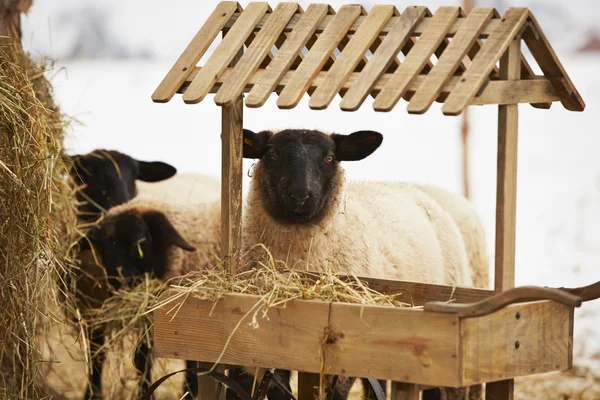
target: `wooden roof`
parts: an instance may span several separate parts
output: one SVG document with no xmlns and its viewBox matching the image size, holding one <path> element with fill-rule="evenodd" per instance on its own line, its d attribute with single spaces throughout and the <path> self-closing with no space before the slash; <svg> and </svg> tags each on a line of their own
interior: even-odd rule
<svg viewBox="0 0 600 400">
<path fill-rule="evenodd" d="M 460 7 L 441 7 L 433 14 L 425 7 L 408 7 L 401 13 L 392 5 L 375 5 L 368 14 L 361 5 L 344 5 L 336 12 L 327 4 L 311 4 L 305 11 L 296 3 L 279 3 L 273 11 L 266 2 L 251 2 L 244 11 L 237 2 L 221 1 L 152 95 L 153 102 L 167 102 L 177 93 L 181 93 L 185 103 L 194 104 L 200 102 L 210 93 L 215 93 L 214 100 L 217 105 L 229 105 L 243 93 L 247 93 L 245 104 L 249 107 L 261 107 L 273 91 L 278 93 L 277 107 L 284 109 L 294 108 L 306 92 L 311 96 L 309 106 L 313 109 L 326 109 L 338 93 L 342 96 L 341 109 L 351 111 L 358 109 L 370 94 L 374 99 L 373 106 L 376 111 L 390 111 L 402 97 L 408 102 L 408 112 L 418 114 L 426 112 L 434 101 L 443 102 L 443 114 L 458 115 L 470 104 L 500 104 L 529 103 L 538 108 L 549 108 L 552 102 L 560 101 L 567 110 L 583 111 L 585 104 L 557 57 L 532 13 L 526 8 L 509 8 L 502 17 L 494 8 L 475 7 L 467 16 Z M 535 75 L 525 57 L 521 54 L 521 80 L 504 80 L 499 72 L 497 64 L 514 38 L 522 38 L 544 75 Z M 202 67 L 196 65 L 220 32 L 224 33 L 222 40 Z"/>
</svg>

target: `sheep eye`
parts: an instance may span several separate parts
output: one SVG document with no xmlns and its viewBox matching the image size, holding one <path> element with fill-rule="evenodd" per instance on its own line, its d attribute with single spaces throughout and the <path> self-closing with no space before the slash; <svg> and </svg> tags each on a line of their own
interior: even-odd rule
<svg viewBox="0 0 600 400">
<path fill-rule="evenodd" d="M 275 151 L 273 150 L 271 150 L 268 154 L 268 158 L 272 161 L 278 160 L 277 159 L 278 157 Z"/>
<path fill-rule="evenodd" d="M 324 162 L 328 164 L 332 163 L 334 159 L 333 155 L 330 154 L 325 157 Z"/>
</svg>

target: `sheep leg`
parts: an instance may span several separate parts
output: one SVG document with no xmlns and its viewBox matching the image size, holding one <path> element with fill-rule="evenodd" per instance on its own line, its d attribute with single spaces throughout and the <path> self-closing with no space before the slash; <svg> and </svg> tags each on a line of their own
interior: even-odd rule
<svg viewBox="0 0 600 400">
<path fill-rule="evenodd" d="M 143 338 L 142 340 L 136 349 L 134 357 L 134 363 L 135 367 L 142 375 L 139 385 L 139 395 L 146 393 L 149 387 L 151 380 L 151 376 L 152 362 L 150 358 L 150 349 L 148 344 Z"/>
<path fill-rule="evenodd" d="M 87 385 L 84 399 L 89 400 L 102 400 L 102 388 L 101 381 L 103 365 L 105 360 L 105 356 L 104 351 L 98 353 L 95 357 L 92 357 L 92 371 L 89 377 L 89 385 Z M 87 335 L 89 342 L 91 348 L 97 349 L 104 345 L 104 335 L 102 330 L 88 328 Z M 93 353 L 96 350 L 92 350 Z"/>
<path fill-rule="evenodd" d="M 197 398 L 199 392 L 198 379 L 198 374 L 194 371 L 186 371 L 185 380 L 185 390 L 187 390 L 192 398 Z M 199 364 L 195 361 L 186 360 L 186 368 L 197 368 Z"/>
</svg>

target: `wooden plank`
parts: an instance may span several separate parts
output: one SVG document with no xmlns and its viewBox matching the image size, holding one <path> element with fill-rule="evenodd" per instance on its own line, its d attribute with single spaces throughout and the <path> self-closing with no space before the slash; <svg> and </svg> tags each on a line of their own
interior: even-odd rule
<svg viewBox="0 0 600 400">
<path fill-rule="evenodd" d="M 501 25 L 490 36 L 477 54 L 472 63 L 463 75 L 458 85 L 449 95 L 442 109 L 444 115 L 458 115 L 468 106 L 489 76 L 494 66 L 513 40 L 525 22 L 529 11 L 525 8 L 510 8 L 501 20 Z"/>
<path fill-rule="evenodd" d="M 426 17 L 420 21 L 411 34 L 413 37 L 421 35 L 428 28 L 431 23 L 432 19 L 431 17 Z M 479 39 L 485 39 L 501 25 L 501 20 L 500 19 L 490 21 L 490 23 L 481 33 Z M 320 35 L 325 30 L 332 20 L 334 16 L 330 15 L 322 20 L 318 25 L 315 32 Z M 447 33 L 447 37 L 453 37 L 465 21 L 462 19 L 457 19 Z M 393 28 L 397 22 L 398 17 L 392 17 L 388 23 L 382 28 L 381 35 L 384 36 L 388 34 Z M 359 16 L 348 30 L 348 34 L 354 34 L 363 22 L 366 16 Z M 290 22 L 286 27 L 284 32 L 288 33 L 292 31 L 298 23 L 300 16 L 294 16 Z M 265 17 L 255 26 L 255 31 L 259 31 L 266 21 L 267 17 Z M 229 27 L 233 25 L 238 15 L 234 15 L 225 27 Z"/>
<path fill-rule="evenodd" d="M 391 400 L 420 400 L 421 387 L 419 385 L 393 381 L 391 387 Z"/>
<path fill-rule="evenodd" d="M 268 11 L 269 7 L 266 2 L 251 2 L 241 15 L 206 63 L 201 71 L 194 79 L 187 90 L 183 95 L 184 102 L 190 104 L 195 104 L 203 100 L 214 84 L 218 76 L 229 64 L 233 60 L 237 53 L 243 46 L 246 40 L 252 32 L 254 27 L 263 15 Z"/>
<path fill-rule="evenodd" d="M 224 267 L 232 274 L 239 270 L 241 263 L 242 235 L 242 172 L 243 150 L 243 100 L 241 94 L 232 105 L 222 107 L 222 161 L 221 184 L 221 257 Z M 244 51 L 240 49 L 232 61 L 233 65 L 242 57 Z M 226 38 L 231 33 L 227 33 Z"/>
<path fill-rule="evenodd" d="M 395 6 L 389 6 L 375 5 L 361 26 L 350 40 L 328 72 L 328 79 L 320 85 L 312 95 L 309 103 L 309 107 L 315 109 L 323 109 L 327 107 L 342 87 L 349 74 L 353 72 L 363 58 L 366 52 L 377 38 L 381 29 L 393 14 L 395 9 Z"/>
<path fill-rule="evenodd" d="M 401 380 L 411 383 L 451 386 L 458 386 L 458 321 L 456 316 L 425 312 L 421 310 L 297 300 L 287 303 L 284 308 L 268 309 L 265 319 L 258 307 L 260 296 L 227 295 L 215 304 L 190 297 L 182 304 L 176 315 L 167 314 L 165 308 L 155 311 L 154 344 L 157 357 L 181 358 L 215 363 L 222 353 L 221 363 L 254 367 L 280 368 L 315 373 L 320 373 L 323 345 L 325 350 L 324 373 L 348 376 L 365 376 L 381 379 Z M 325 329 L 331 327 L 332 343 L 323 344 Z M 256 314 L 255 324 L 249 324 Z"/>
<path fill-rule="evenodd" d="M 500 292 L 514 287 L 515 238 L 516 228 L 516 199 L 517 177 L 518 123 L 518 105 L 499 105 L 498 132 L 497 187 L 496 214 L 495 278 L 495 291 Z M 520 40 L 513 40 L 508 49 L 502 57 L 500 65 L 500 78 L 504 80 L 518 80 L 520 76 Z"/>
<path fill-rule="evenodd" d="M 497 186 L 496 217 L 495 268 L 494 288 L 497 293 L 514 287 L 515 273 L 516 198 L 517 176 L 518 122 L 518 105 L 500 105 L 498 115 Z M 520 73 L 521 37 L 512 40 L 500 61 L 499 78 L 507 81 L 520 79 Z M 490 398 L 497 398 L 501 400 L 511 400 L 514 393 L 514 381 L 510 379 L 504 382 L 499 382 L 486 388 L 486 396 Z M 502 376 L 498 376 L 490 381 L 503 378 Z M 546 318 L 552 319 L 552 317 L 541 314 Z M 496 356 L 495 352 L 491 353 Z"/>
<path fill-rule="evenodd" d="M 523 37 L 527 46 L 535 59 L 546 76 L 550 78 L 560 78 L 555 81 L 555 88 L 561 99 L 563 106 L 570 111 L 583 111 L 585 108 L 585 103 L 559 60 L 541 28 L 532 13 L 529 13 L 530 26 L 525 30 Z"/>
<path fill-rule="evenodd" d="M 514 81 L 490 81 L 481 92 L 471 101 L 471 105 L 500 104 L 509 104 L 559 101 L 560 99 L 556 93 L 552 82 L 544 78 L 539 79 Z M 389 81 L 391 74 L 383 74 L 370 92 L 376 95 Z M 409 85 L 406 93 L 413 94 L 425 79 L 427 75 L 418 75 Z M 351 73 L 343 86 L 343 90 L 353 87 L 359 80 L 361 73 Z M 442 88 L 442 94 L 446 94 L 452 91 L 461 78 L 454 76 Z M 275 91 L 283 90 L 284 86 L 290 82 L 293 71 L 287 71 L 276 86 Z M 245 92 L 251 91 L 254 82 L 260 81 L 265 70 L 257 70 L 246 87 Z M 317 87 L 327 79 L 327 72 L 321 71 L 309 88 L 313 89 Z M 212 94 L 217 91 L 223 81 L 227 79 L 231 70 L 224 71 L 211 91 Z M 191 81 L 195 75 L 195 70 L 187 80 Z M 345 99 L 349 90 L 344 97 Z"/>
<path fill-rule="evenodd" d="M 298 372 L 298 400 L 314 400 L 318 398 L 318 392 L 320 384 L 320 375 L 318 374 Z"/>
<path fill-rule="evenodd" d="M 460 7 L 439 7 L 432 19 L 432 22 L 426 31 L 424 31 L 420 38 L 403 62 L 394 73 L 390 81 L 377 96 L 373 104 L 374 109 L 378 111 L 389 111 L 394 107 L 405 92 L 410 82 L 415 76 L 419 74 L 427 62 L 446 36 L 446 33 L 458 16 Z"/>
<path fill-rule="evenodd" d="M 238 3 L 234 1 L 221 1 L 189 44 L 162 81 L 152 95 L 152 101 L 159 103 L 165 103 L 169 101 L 192 71 L 216 37 L 221 31 L 227 22 L 238 8 Z"/>
<path fill-rule="evenodd" d="M 395 24 L 374 53 L 370 61 L 361 72 L 360 77 L 350 88 L 345 94 L 340 104 L 341 110 L 350 111 L 356 111 L 364 101 L 379 79 L 396 59 L 398 52 L 410 42 L 410 35 L 416 24 L 425 17 L 427 11 L 427 7 L 409 7 L 405 11 L 397 20 Z"/>
<path fill-rule="evenodd" d="M 207 376 L 199 375 L 198 378 L 198 399 L 207 400 L 225 400 L 225 391 L 222 387 L 219 382 L 211 377 Z M 213 364 L 209 363 L 198 363 L 197 367 L 202 368 L 209 369 L 213 367 Z M 221 366 L 217 366 L 215 369 L 217 372 L 224 373 L 224 368 Z M 217 392 L 219 394 L 217 397 Z"/>
<path fill-rule="evenodd" d="M 490 382 L 534 374 L 568 369 L 569 355 L 572 351 L 570 344 L 570 317 L 574 308 L 551 301 L 536 302 L 512 305 L 487 316 L 478 318 L 460 319 L 460 332 L 462 339 L 462 385 L 467 386 L 479 383 Z M 508 397 L 500 393 L 494 393 L 492 398 L 488 392 L 487 398 L 506 400 Z M 513 384 L 507 382 L 497 387 L 510 386 Z"/>
<path fill-rule="evenodd" d="M 214 102 L 218 105 L 231 105 L 242 93 L 248 81 L 253 73 L 259 66 L 279 38 L 285 26 L 298 9 L 298 3 L 285 2 L 278 4 L 263 27 L 234 68 L 227 81 L 226 80 L 215 96 Z"/>
<path fill-rule="evenodd" d="M 298 23 L 282 45 L 277 53 L 260 78 L 255 81 L 245 102 L 246 106 L 253 108 L 262 106 L 276 87 L 281 78 L 286 74 L 309 40 L 313 34 L 318 24 L 326 15 L 330 7 L 325 4 L 311 4 L 306 11 L 301 17 Z"/>
<path fill-rule="evenodd" d="M 356 5 L 344 5 L 334 17 L 328 26 L 319 37 L 293 75 L 290 81 L 281 92 L 277 102 L 279 108 L 287 109 L 295 107 L 309 88 L 312 82 L 331 55 L 336 47 L 346 34 L 347 31 L 356 18 L 363 12 L 362 6 Z"/>
<path fill-rule="evenodd" d="M 421 114 L 427 111 L 431 105 L 440 94 L 443 86 L 461 64 L 461 62 L 475 42 L 486 23 L 490 21 L 494 12 L 494 8 L 478 8 L 468 15 L 465 22 L 452 41 L 441 55 L 439 60 L 415 94 L 408 105 L 408 113 Z"/>
<path fill-rule="evenodd" d="M 521 79 L 530 79 L 536 76 L 533 70 L 529 64 L 522 52 L 521 55 Z M 542 109 L 550 109 L 552 104 L 553 103 L 534 103 L 530 104 L 535 108 Z"/>
</svg>

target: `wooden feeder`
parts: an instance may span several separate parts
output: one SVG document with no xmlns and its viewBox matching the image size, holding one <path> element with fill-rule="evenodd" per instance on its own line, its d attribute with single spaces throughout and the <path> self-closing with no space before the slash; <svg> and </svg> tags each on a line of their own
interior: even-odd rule
<svg viewBox="0 0 600 400">
<path fill-rule="evenodd" d="M 167 102 L 178 92 L 185 103 L 196 104 L 213 92 L 215 104 L 222 106 L 222 255 L 232 272 L 240 263 L 241 234 L 243 105 L 260 108 L 274 91 L 278 94 L 277 106 L 282 109 L 293 109 L 307 91 L 312 109 L 326 109 L 339 93 L 343 110 L 356 111 L 370 94 L 375 111 L 391 111 L 402 97 L 408 102 L 408 113 L 424 114 L 434 101 L 442 102 L 444 115 L 458 115 L 470 105 L 498 104 L 497 214 L 494 291 L 364 278 L 373 289 L 388 293 L 399 293 L 424 309 L 407 309 L 371 306 L 362 307 L 350 304 L 295 300 L 284 309 L 271 310 L 258 330 L 241 324 L 220 360 L 221 364 L 300 370 L 300 398 L 305 399 L 304 384 L 323 369 L 325 373 L 393 380 L 393 394 L 416 399 L 425 386 L 463 387 L 484 382 L 494 399 L 512 399 L 513 377 L 570 369 L 572 365 L 574 307 L 581 303 L 581 292 L 530 287 L 514 289 L 514 280 L 518 103 L 527 103 L 544 110 L 559 101 L 569 111 L 584 111 L 584 103 L 531 12 L 525 8 L 511 8 L 502 16 L 493 8 L 475 8 L 467 15 L 458 7 L 441 7 L 433 14 L 425 7 L 409 7 L 401 13 L 392 5 L 375 5 L 368 14 L 361 5 L 344 5 L 336 12 L 327 4 L 311 4 L 305 11 L 296 3 L 279 3 L 273 11 L 266 2 L 251 2 L 244 11 L 237 2 L 221 1 L 152 95 L 154 102 Z M 230 294 L 213 307 L 212 303 L 189 298 L 174 318 L 163 310 L 155 312 L 154 343 L 156 355 L 212 363 L 218 360 L 227 339 L 242 316 L 259 300 L 256 296 Z M 544 75 L 536 75 L 520 50 L 524 41 Z M 196 65 L 220 32 L 224 36 L 202 68 Z M 215 397 L 208 382 L 201 383 L 202 398 Z M 598 284 L 586 289 L 584 301 L 598 296 Z M 322 345 L 324 328 L 329 327 L 335 340 Z M 441 304 L 453 295 L 456 305 Z"/>
</svg>

